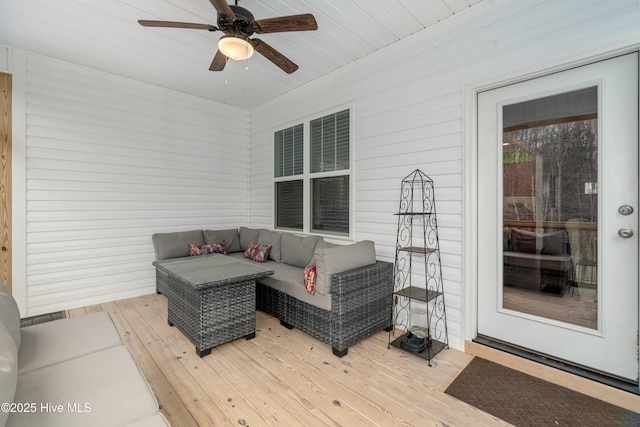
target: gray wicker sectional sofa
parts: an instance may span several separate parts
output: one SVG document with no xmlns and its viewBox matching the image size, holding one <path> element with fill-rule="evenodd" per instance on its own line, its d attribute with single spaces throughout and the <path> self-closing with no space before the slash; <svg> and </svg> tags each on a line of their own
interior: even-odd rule
<svg viewBox="0 0 640 427">
<path fill-rule="evenodd" d="M 264 265 L 275 272 L 272 276 L 258 280 L 256 286 L 256 308 L 280 319 L 282 325 L 288 328 L 298 328 L 332 347 L 334 354 L 339 357 L 346 355 L 349 347 L 381 330 L 391 328 L 392 321 L 393 263 L 376 260 L 374 243 L 368 240 L 348 245 L 337 245 L 326 242 L 319 236 L 299 236 L 292 233 L 242 227 L 238 229 L 218 230 L 197 230 L 154 234 L 152 238 L 157 260 L 190 256 L 189 245 L 218 244 L 224 242 L 223 247 L 227 255 L 250 262 L 255 262 L 244 258 L 244 252 L 252 242 L 271 246 L 268 260 Z M 308 264 L 315 264 L 317 271 L 315 293 L 307 292 L 304 281 L 304 269 Z M 158 293 L 166 293 L 168 285 L 168 277 L 161 271 L 156 269 L 156 288 Z"/>
</svg>

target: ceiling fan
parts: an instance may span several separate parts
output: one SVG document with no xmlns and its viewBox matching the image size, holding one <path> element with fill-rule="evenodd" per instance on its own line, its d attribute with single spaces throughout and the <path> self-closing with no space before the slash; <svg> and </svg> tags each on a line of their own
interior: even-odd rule
<svg viewBox="0 0 640 427">
<path fill-rule="evenodd" d="M 317 22 L 312 14 L 302 14 L 255 20 L 253 14 L 246 9 L 237 5 L 230 5 L 224 0 L 209 0 L 217 12 L 217 26 L 206 24 L 166 21 L 138 20 L 141 25 L 147 27 L 158 27 L 200 29 L 211 31 L 220 31 L 226 34 L 219 39 L 218 50 L 209 68 L 212 71 L 222 71 L 229 58 L 237 60 L 248 59 L 255 50 L 286 72 L 290 74 L 297 70 L 298 66 L 288 58 L 260 39 L 250 37 L 255 33 L 262 34 L 280 32 L 318 30 Z"/>
</svg>

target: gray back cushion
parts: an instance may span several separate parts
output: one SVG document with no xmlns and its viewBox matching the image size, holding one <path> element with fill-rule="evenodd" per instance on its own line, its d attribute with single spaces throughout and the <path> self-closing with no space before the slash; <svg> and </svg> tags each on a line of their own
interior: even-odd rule
<svg viewBox="0 0 640 427">
<path fill-rule="evenodd" d="M 317 244 L 322 238 L 319 236 L 310 236 L 304 237 L 298 236 L 288 233 L 282 233 L 281 238 L 281 262 L 299 267 L 306 267 L 310 262 Z"/>
<path fill-rule="evenodd" d="M 316 255 L 317 251 L 321 249 L 325 249 L 333 247 L 336 247 L 343 246 L 338 244 L 330 243 L 322 239 L 317 243 L 314 252 L 310 261 L 310 264 L 316 265 L 317 263 Z"/>
<path fill-rule="evenodd" d="M 204 237 L 205 243 L 211 244 L 216 243 L 220 243 L 224 240 L 224 247 L 225 252 L 232 253 L 241 251 L 238 229 L 228 229 L 226 230 L 204 230 Z"/>
<path fill-rule="evenodd" d="M 259 234 L 261 229 L 255 229 L 244 227 L 240 227 L 239 232 L 239 238 L 241 250 L 245 251 L 249 243 L 253 242 L 256 243 L 263 243 L 258 241 Z"/>
<path fill-rule="evenodd" d="M 375 245 L 373 241 L 365 240 L 354 244 L 337 246 L 324 249 L 317 249 L 315 253 L 317 273 L 316 282 L 316 291 L 322 295 L 327 295 L 331 293 L 332 275 L 376 263 Z"/>
<path fill-rule="evenodd" d="M 280 262 L 281 260 L 281 233 L 264 229 L 261 229 L 259 235 L 257 243 L 262 244 L 267 244 L 271 245 L 271 249 L 269 253 L 269 259 L 271 259 Z"/>
<path fill-rule="evenodd" d="M 152 238 L 156 254 L 156 260 L 168 259 L 182 257 L 190 256 L 189 245 L 191 243 L 199 245 L 204 244 L 204 235 L 202 230 L 193 230 L 191 231 L 185 231 L 165 233 L 159 233 L 153 234 Z"/>
</svg>

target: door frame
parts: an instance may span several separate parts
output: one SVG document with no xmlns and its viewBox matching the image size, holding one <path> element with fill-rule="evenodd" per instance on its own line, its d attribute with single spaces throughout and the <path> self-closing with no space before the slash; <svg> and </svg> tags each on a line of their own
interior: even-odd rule
<svg viewBox="0 0 640 427">
<path fill-rule="evenodd" d="M 11 293 L 12 287 L 12 75 L 7 73 L 0 72 L 0 163 L 2 166 L 0 169 L 0 205 L 3 209 L 0 213 L 0 278 Z"/>
<path fill-rule="evenodd" d="M 478 201 L 477 165 L 478 155 L 478 125 L 477 121 L 478 107 L 478 93 L 560 72 L 634 52 L 640 52 L 640 45 L 632 45 L 621 49 L 613 50 L 563 63 L 556 63 L 549 65 L 540 64 L 536 71 L 530 73 L 524 72 L 520 74 L 513 72 L 508 75 L 497 76 L 465 84 L 464 91 L 464 103 L 463 118 L 464 128 L 463 175 L 463 284 L 462 317 L 463 337 L 466 348 L 478 336 L 478 258 L 479 250 L 477 234 L 479 226 L 477 205 Z M 640 332 L 640 315 L 637 327 Z M 640 307 L 640 291 L 637 305 Z M 640 391 L 640 384 L 636 389 Z M 638 369 L 640 373 L 640 360 Z M 528 64 L 530 69 L 532 65 Z"/>
<path fill-rule="evenodd" d="M 27 111 L 26 102 L 27 84 L 26 80 L 27 70 L 27 52 L 18 48 L 8 47 L 8 69 L 1 71 L 12 75 L 12 78 L 12 210 L 12 293 L 17 303 L 22 318 L 29 315 L 27 308 L 26 263 L 27 250 L 26 235 L 27 222 L 26 215 L 26 199 L 27 195 L 26 180 L 26 145 Z"/>
</svg>

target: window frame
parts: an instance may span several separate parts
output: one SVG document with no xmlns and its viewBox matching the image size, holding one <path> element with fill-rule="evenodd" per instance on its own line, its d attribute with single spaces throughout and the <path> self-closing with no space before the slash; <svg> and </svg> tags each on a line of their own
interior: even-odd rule
<svg viewBox="0 0 640 427">
<path fill-rule="evenodd" d="M 271 132 L 272 138 L 271 143 L 272 151 L 271 168 L 273 181 L 272 186 L 272 195 L 271 199 L 273 204 L 272 215 L 273 228 L 278 230 L 331 237 L 337 239 L 352 240 L 354 235 L 355 191 L 355 154 L 354 119 L 354 105 L 350 103 L 331 108 L 290 121 Z M 340 170 L 332 171 L 311 173 L 311 121 L 340 112 L 345 110 L 349 110 L 349 168 Z M 324 230 L 313 230 L 312 225 L 312 180 L 316 178 L 335 177 L 338 176 L 349 176 L 349 206 L 348 233 L 333 232 Z M 275 164 L 275 134 L 280 131 L 294 127 L 299 124 L 303 124 L 303 173 L 295 175 L 276 177 Z M 277 195 L 276 186 L 277 182 L 303 180 L 303 229 L 297 229 L 277 226 Z"/>
</svg>

